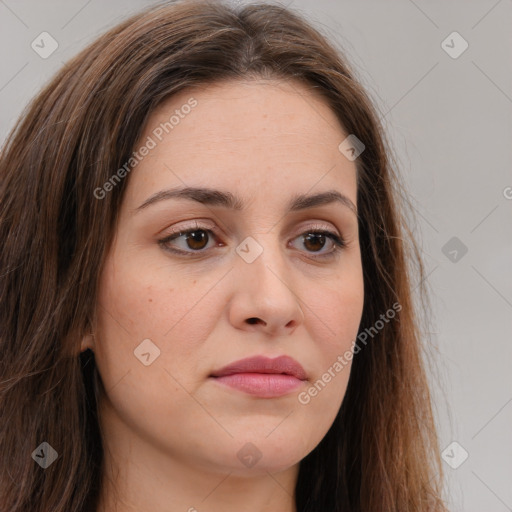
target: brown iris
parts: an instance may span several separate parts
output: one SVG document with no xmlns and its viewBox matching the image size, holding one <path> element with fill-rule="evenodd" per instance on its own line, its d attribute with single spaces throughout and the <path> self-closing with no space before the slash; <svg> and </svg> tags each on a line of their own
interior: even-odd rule
<svg viewBox="0 0 512 512">
<path fill-rule="evenodd" d="M 315 252 L 323 248 L 325 244 L 325 235 L 317 233 L 309 233 L 304 237 L 304 241 L 306 248 L 308 243 L 312 240 L 317 242 L 312 244 L 317 247 L 315 248 L 317 249 L 313 248 L 313 252 Z M 320 241 L 321 241 L 321 243 L 317 243 Z"/>
<path fill-rule="evenodd" d="M 199 250 L 204 249 L 208 241 L 208 234 L 203 230 L 196 230 L 198 231 L 193 231 L 186 234 L 187 240 L 187 244 L 190 249 Z M 205 245 L 201 245 L 202 242 Z"/>
</svg>

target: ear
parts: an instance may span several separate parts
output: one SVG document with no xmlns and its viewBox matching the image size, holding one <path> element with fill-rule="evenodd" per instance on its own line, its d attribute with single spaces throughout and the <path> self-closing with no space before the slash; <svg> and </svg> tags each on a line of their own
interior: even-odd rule
<svg viewBox="0 0 512 512">
<path fill-rule="evenodd" d="M 84 336 L 81 341 L 81 346 L 80 351 L 83 352 L 88 349 L 91 349 L 94 353 L 95 343 L 94 334 L 91 333 Z"/>
</svg>

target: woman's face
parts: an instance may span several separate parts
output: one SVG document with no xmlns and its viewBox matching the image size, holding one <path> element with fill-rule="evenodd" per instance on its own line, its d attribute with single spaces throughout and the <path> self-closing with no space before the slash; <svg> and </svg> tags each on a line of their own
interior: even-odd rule
<svg viewBox="0 0 512 512">
<path fill-rule="evenodd" d="M 101 273 L 98 313 L 93 348 L 106 395 L 100 402 L 100 420 L 111 449 L 141 446 L 160 457 L 208 471 L 254 474 L 291 468 L 315 448 L 329 429 L 343 401 L 351 365 L 332 371 L 340 357 L 351 349 L 361 320 L 364 294 L 357 218 L 348 201 L 356 204 L 356 166 L 337 149 L 346 136 L 328 105 L 299 84 L 255 81 L 225 83 L 182 92 L 163 103 L 150 118 L 143 136 L 135 149 L 142 160 L 131 170 L 115 238 Z M 293 358 L 304 370 L 302 377 L 262 373 L 261 365 L 234 368 L 232 376 L 215 377 L 224 366 L 254 356 Z M 346 197 L 346 201 L 310 201 L 306 198 L 332 191 Z M 171 197 L 166 193 L 186 188 L 199 188 L 211 191 Z M 294 372 L 288 363 L 272 367 L 274 372 Z M 347 246 L 336 249 L 335 236 L 344 239 Z M 317 393 L 307 391 L 317 382 Z"/>
</svg>

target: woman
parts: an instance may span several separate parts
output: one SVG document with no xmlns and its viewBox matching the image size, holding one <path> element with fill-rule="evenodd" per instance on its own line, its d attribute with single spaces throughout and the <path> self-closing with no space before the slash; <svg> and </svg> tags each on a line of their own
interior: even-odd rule
<svg viewBox="0 0 512 512">
<path fill-rule="evenodd" d="M 325 38 L 292 11 L 263 3 L 236 7 L 220 2 L 187 1 L 157 5 L 114 27 L 69 62 L 33 101 L 5 144 L 1 157 L 1 368 L 1 510 L 11 511 L 303 511 L 442 511 L 440 463 L 427 383 L 420 356 L 422 347 L 412 297 L 410 262 L 417 262 L 415 280 L 423 281 L 423 266 L 401 211 L 400 189 L 374 108 L 342 57 Z"/>
</svg>

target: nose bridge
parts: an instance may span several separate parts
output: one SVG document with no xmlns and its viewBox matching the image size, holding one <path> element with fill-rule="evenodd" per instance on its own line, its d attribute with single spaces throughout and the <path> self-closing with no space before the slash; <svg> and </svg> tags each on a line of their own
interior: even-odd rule
<svg viewBox="0 0 512 512">
<path fill-rule="evenodd" d="M 261 252 L 250 264 L 244 261 L 240 262 L 241 266 L 242 272 L 248 274 L 249 280 L 244 282 L 249 286 L 252 295 L 260 293 L 267 294 L 271 293 L 273 295 L 265 295 L 261 298 L 268 302 L 273 302 L 284 298 L 289 300 L 292 299 L 296 300 L 295 294 L 290 288 L 290 279 L 289 264 L 286 260 L 286 256 L 279 240 L 278 240 L 275 232 L 266 232 L 266 233 L 254 235 L 251 250 Z"/>
<path fill-rule="evenodd" d="M 246 238 L 237 249 L 239 260 L 235 263 L 236 269 L 232 286 L 233 299 L 230 303 L 229 316 L 231 323 L 239 329 L 253 331 L 261 329 L 268 334 L 277 335 L 289 335 L 299 326 L 304 318 L 304 313 L 301 307 L 299 298 L 294 286 L 294 274 L 283 245 L 277 234 L 273 231 L 262 234 L 257 233 Z"/>
</svg>

